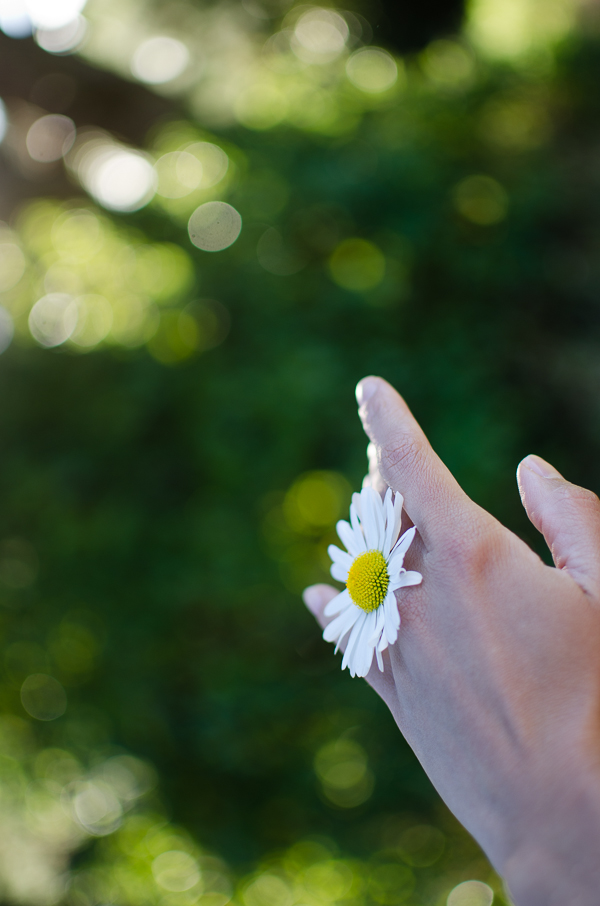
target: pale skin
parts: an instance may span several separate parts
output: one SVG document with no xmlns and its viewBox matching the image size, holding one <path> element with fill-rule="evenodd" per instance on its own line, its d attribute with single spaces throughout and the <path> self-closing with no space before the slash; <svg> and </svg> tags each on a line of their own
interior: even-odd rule
<svg viewBox="0 0 600 906">
<path fill-rule="evenodd" d="M 468 497 L 432 449 L 401 396 L 381 378 L 367 377 L 357 387 L 359 414 L 371 443 L 369 482 L 381 492 L 388 486 L 404 495 L 406 514 L 419 530 L 404 565 L 423 574 L 423 584 L 397 592 L 402 623 L 397 643 L 384 653 L 384 674 L 374 665 L 366 679 L 385 702 L 443 800 L 483 848 L 496 870 L 504 877 L 516 906 L 597 906 L 600 901 L 600 502 L 594 493 L 569 483 L 546 461 L 530 455 L 518 467 L 518 485 L 524 507 L 551 550 L 555 567 L 548 566 L 523 542 Z M 326 604 L 340 590 L 321 584 L 305 590 L 305 603 L 323 627 L 330 621 L 322 615 Z"/>
</svg>

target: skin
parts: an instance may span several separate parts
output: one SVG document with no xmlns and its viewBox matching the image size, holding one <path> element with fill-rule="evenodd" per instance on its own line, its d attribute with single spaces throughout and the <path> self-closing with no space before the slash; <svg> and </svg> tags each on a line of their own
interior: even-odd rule
<svg viewBox="0 0 600 906">
<path fill-rule="evenodd" d="M 441 797 L 483 848 L 496 870 L 504 877 L 516 906 L 598 906 L 600 893 L 600 503 L 594 493 L 569 483 L 546 461 L 530 455 L 518 467 L 518 483 L 523 505 L 552 552 L 554 567 L 546 566 L 530 548 L 468 497 L 432 449 L 401 396 L 381 378 L 368 377 L 357 386 L 358 412 L 370 441 L 368 482 L 382 492 L 388 486 L 404 494 L 406 514 L 419 530 L 404 565 L 423 573 L 423 584 L 396 593 L 403 622 L 397 643 L 384 653 L 384 674 L 374 666 L 366 679 L 388 707 Z M 340 590 L 322 584 L 305 590 L 305 603 L 323 628 L 328 622 L 322 609 Z"/>
</svg>

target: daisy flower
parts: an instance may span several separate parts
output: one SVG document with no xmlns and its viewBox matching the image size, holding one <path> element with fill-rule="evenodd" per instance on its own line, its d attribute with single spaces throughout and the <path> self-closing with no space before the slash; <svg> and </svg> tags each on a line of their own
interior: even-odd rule
<svg viewBox="0 0 600 906">
<path fill-rule="evenodd" d="M 366 487 L 358 494 L 353 494 L 350 510 L 350 523 L 342 520 L 337 523 L 337 532 L 347 551 L 330 544 L 328 551 L 332 561 L 331 574 L 335 580 L 346 583 L 346 588 L 327 604 L 323 614 L 334 618 L 323 631 L 325 641 L 336 642 L 336 652 L 346 636 L 350 633 L 342 662 L 342 669 L 348 667 L 351 675 L 363 677 L 368 674 L 375 654 L 379 670 L 383 671 L 382 651 L 396 642 L 401 620 L 394 592 L 403 587 L 421 584 L 421 573 L 404 569 L 403 561 L 417 530 L 413 526 L 400 537 L 403 496 L 388 489 L 384 499 L 372 488 Z"/>
</svg>

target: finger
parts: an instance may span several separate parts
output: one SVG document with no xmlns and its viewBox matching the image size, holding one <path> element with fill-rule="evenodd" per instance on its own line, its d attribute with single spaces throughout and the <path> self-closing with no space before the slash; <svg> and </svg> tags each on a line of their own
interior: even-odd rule
<svg viewBox="0 0 600 906">
<path fill-rule="evenodd" d="M 374 663 L 366 678 L 367 681 L 393 712 L 397 696 L 388 651 L 383 651 L 384 669 L 383 674 Z M 327 585 L 315 585 L 304 590 L 303 597 L 304 603 L 323 629 L 330 623 L 333 618 L 329 618 L 324 615 L 324 610 L 328 602 L 339 594 L 339 590 Z M 345 651 L 345 642 L 340 645 L 341 652 Z"/>
<path fill-rule="evenodd" d="M 468 498 L 434 451 L 401 396 L 383 378 L 367 377 L 357 385 L 357 400 L 364 429 L 377 450 L 378 467 L 383 480 L 391 487 L 404 495 L 406 511 L 417 526 L 426 543 L 441 532 L 447 534 L 450 522 L 456 528 L 455 520 Z"/>
<path fill-rule="evenodd" d="M 591 594 L 598 595 L 600 588 L 600 502 L 593 492 L 570 483 L 551 465 L 539 457 L 530 455 L 521 462 L 517 471 L 517 478 L 522 501 L 531 522 L 543 535 L 550 549 L 556 567 L 567 571 L 584 590 Z"/>
</svg>

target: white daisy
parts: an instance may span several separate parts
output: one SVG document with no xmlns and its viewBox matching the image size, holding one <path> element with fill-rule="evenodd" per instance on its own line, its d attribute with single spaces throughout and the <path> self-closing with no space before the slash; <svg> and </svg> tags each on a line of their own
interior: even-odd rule
<svg viewBox="0 0 600 906">
<path fill-rule="evenodd" d="M 348 667 L 351 675 L 365 677 L 369 671 L 375 654 L 379 668 L 383 672 L 383 661 L 381 652 L 396 641 L 401 620 L 395 596 L 396 589 L 421 583 L 422 575 L 415 571 L 406 571 L 403 566 L 404 557 L 417 531 L 411 527 L 400 537 L 403 498 L 401 494 L 387 490 L 384 501 L 373 488 L 366 487 L 358 494 L 353 494 L 350 510 L 350 523 L 342 520 L 337 523 L 337 532 L 347 551 L 330 544 L 328 551 L 332 560 L 331 573 L 334 579 L 346 583 L 346 589 L 328 603 L 324 611 L 326 616 L 336 618 L 324 629 L 323 638 L 327 641 L 336 642 L 336 653 L 344 638 L 350 633 L 342 662 L 342 669 Z"/>
</svg>

